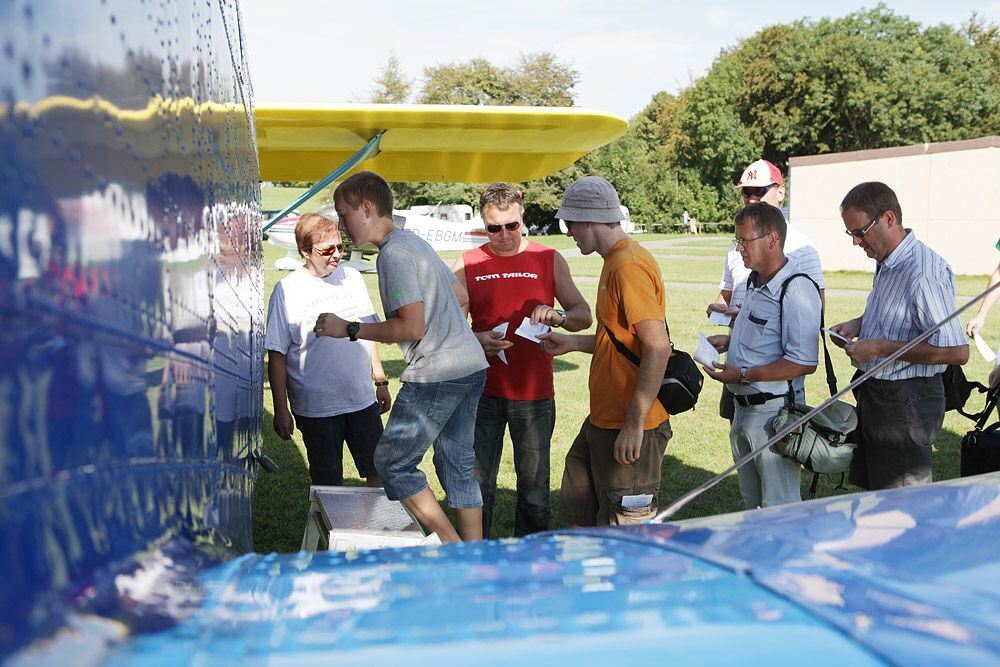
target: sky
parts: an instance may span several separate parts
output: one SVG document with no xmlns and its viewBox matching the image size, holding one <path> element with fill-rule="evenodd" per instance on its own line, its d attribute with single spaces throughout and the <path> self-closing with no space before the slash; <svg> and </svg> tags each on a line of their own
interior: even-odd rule
<svg viewBox="0 0 1000 667">
<path fill-rule="evenodd" d="M 420 1 L 244 0 L 240 1 L 256 104 L 368 102 L 374 81 L 394 51 L 406 76 L 418 85 L 424 67 L 482 57 L 501 67 L 516 63 L 519 54 L 550 51 L 579 72 L 575 105 L 611 112 L 628 119 L 643 109 L 657 91 L 677 92 L 705 73 L 719 53 L 766 26 L 805 18 L 840 17 L 876 3 L 850 0 L 832 4 L 809 0 L 754 3 L 626 0 L 614 2 L 592 0 Z M 1000 24 L 1000 0 L 916 0 L 887 3 L 892 10 L 926 25 L 946 23 L 958 26 L 975 11 L 988 20 Z"/>
</svg>

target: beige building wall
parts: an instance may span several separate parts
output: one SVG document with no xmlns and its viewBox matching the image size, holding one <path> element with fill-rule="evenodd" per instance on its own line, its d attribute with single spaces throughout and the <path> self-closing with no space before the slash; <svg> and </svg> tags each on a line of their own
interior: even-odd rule
<svg viewBox="0 0 1000 667">
<path fill-rule="evenodd" d="M 972 140 L 790 158 L 790 207 L 789 216 L 792 224 L 812 239 L 818 250 L 825 270 L 874 270 L 874 263 L 845 235 L 838 204 L 852 187 L 864 181 L 883 181 L 895 191 L 900 201 L 904 226 L 913 229 L 917 237 L 945 258 L 956 274 L 986 274 L 996 268 L 1000 255 L 994 247 L 1000 237 L 1000 137 L 992 136 Z"/>
</svg>

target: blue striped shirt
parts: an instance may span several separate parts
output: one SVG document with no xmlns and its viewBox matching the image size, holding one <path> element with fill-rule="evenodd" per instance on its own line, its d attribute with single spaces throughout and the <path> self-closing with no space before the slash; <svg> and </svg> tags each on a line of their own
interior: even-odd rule
<svg viewBox="0 0 1000 667">
<path fill-rule="evenodd" d="M 869 296 L 863 318 L 859 339 L 880 339 L 905 342 L 915 338 L 942 320 L 956 309 L 956 286 L 951 268 L 944 259 L 916 238 L 912 230 L 906 230 L 907 234 L 890 255 L 877 265 L 872 291 Z M 885 380 L 899 380 L 917 377 L 929 377 L 945 371 L 946 365 L 927 365 L 897 360 L 878 372 L 874 377 Z M 930 344 L 939 347 L 967 345 L 960 318 L 952 319 L 926 340 Z M 875 366 L 882 359 L 875 359 L 863 365 L 865 371 Z"/>
</svg>

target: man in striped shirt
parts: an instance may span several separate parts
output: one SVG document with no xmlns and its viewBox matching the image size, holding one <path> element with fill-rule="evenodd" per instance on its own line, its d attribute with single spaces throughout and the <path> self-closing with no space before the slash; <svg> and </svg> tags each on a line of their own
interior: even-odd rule
<svg viewBox="0 0 1000 667">
<path fill-rule="evenodd" d="M 834 331 L 852 342 L 837 341 L 855 365 L 866 371 L 951 314 L 956 308 L 954 275 L 946 261 L 916 238 L 914 232 L 902 226 L 902 212 L 895 192 L 882 182 L 865 182 L 854 187 L 841 202 L 841 216 L 851 241 L 877 262 L 872 291 L 862 316 L 831 327 Z M 940 376 L 948 364 L 965 364 L 970 356 L 960 319 L 952 318 L 938 331 L 861 385 L 858 392 L 859 442 L 851 468 L 851 481 L 865 489 L 880 489 L 932 482 L 932 446 L 943 421 L 945 409 L 944 387 Z"/>
</svg>

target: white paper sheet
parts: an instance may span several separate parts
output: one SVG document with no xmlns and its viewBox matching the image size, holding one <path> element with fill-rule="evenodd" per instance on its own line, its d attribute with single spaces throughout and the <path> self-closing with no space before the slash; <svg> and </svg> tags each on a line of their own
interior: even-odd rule
<svg viewBox="0 0 1000 667">
<path fill-rule="evenodd" d="M 696 350 L 694 354 L 695 361 L 710 369 L 715 369 L 714 362 L 720 361 L 720 356 L 718 352 L 708 341 L 704 334 L 699 332 L 699 337 Z"/>
<path fill-rule="evenodd" d="M 501 333 L 501 338 L 506 336 L 508 328 L 508 324 L 509 323 L 505 322 L 499 325 L 498 325 L 491 330 L 494 332 Z M 506 359 L 505 352 L 504 350 L 500 350 L 496 355 L 505 365 L 509 365 Z"/>
<path fill-rule="evenodd" d="M 638 494 L 636 495 L 626 495 L 622 497 L 622 507 L 628 509 L 648 508 L 653 498 L 652 494 Z"/>
<path fill-rule="evenodd" d="M 535 343 L 540 343 L 538 336 L 549 332 L 550 328 L 544 324 L 532 324 L 530 318 L 524 318 L 515 332 L 515 334 Z"/>
<path fill-rule="evenodd" d="M 996 360 L 996 354 L 984 340 L 977 331 L 973 338 L 978 350 L 984 359 L 988 362 L 992 362 Z"/>
<path fill-rule="evenodd" d="M 708 321 L 712 324 L 728 327 L 732 321 L 732 314 L 722 313 L 712 311 L 708 317 Z"/>
<path fill-rule="evenodd" d="M 821 329 L 828 334 L 831 338 L 839 340 L 845 343 L 850 343 L 851 341 L 847 338 L 835 332 L 828 328 Z"/>
</svg>

